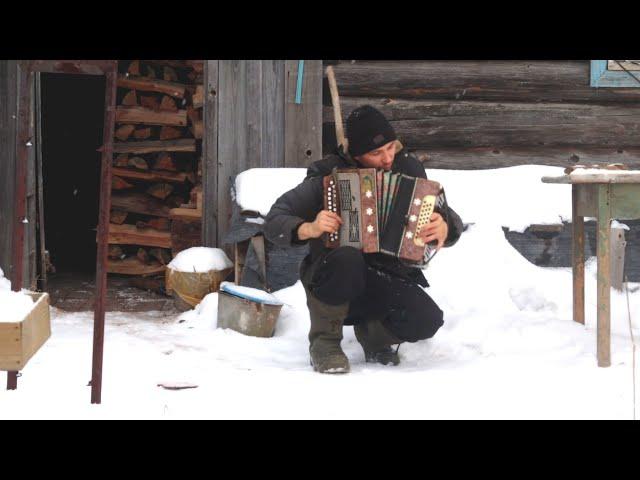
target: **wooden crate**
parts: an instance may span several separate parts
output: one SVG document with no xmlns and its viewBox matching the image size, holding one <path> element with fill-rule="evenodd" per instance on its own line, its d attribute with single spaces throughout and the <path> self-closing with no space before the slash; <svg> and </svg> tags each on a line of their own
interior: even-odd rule
<svg viewBox="0 0 640 480">
<path fill-rule="evenodd" d="M 20 371 L 35 353 L 51 335 L 49 297 L 48 293 L 33 293 L 27 293 L 35 300 L 31 312 L 18 322 L 0 322 L 0 370 L 11 371 Z"/>
</svg>

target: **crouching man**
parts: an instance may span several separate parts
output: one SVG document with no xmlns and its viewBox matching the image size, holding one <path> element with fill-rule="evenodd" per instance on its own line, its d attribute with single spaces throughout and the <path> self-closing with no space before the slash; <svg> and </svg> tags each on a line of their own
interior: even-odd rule
<svg viewBox="0 0 640 480">
<path fill-rule="evenodd" d="M 353 325 L 357 340 L 363 347 L 366 361 L 395 365 L 399 363 L 398 349 L 390 346 L 431 338 L 443 324 L 443 312 L 423 289 L 428 284 L 420 269 L 408 266 L 392 256 L 381 254 L 365 254 L 351 247 L 329 249 L 324 246 L 322 234 L 337 231 L 342 221 L 338 215 L 323 208 L 323 177 L 331 173 L 333 168 L 374 168 L 426 179 L 424 168 L 414 156 L 396 149 L 398 144 L 395 132 L 382 113 L 369 105 L 353 110 L 346 123 L 349 153 L 339 152 L 315 162 L 309 167 L 306 178 L 300 185 L 281 196 L 272 207 L 267 217 L 264 232 L 268 240 L 283 247 L 310 243 L 310 253 L 301 263 L 300 276 L 306 293 L 311 325 L 309 334 L 311 365 L 320 373 L 344 373 L 350 370 L 349 362 L 341 347 L 343 325 Z M 421 234 L 425 242 L 437 241 L 437 248 L 452 246 L 462 234 L 461 218 L 449 207 L 445 221 L 440 214 L 434 213 L 431 221 Z"/>
</svg>

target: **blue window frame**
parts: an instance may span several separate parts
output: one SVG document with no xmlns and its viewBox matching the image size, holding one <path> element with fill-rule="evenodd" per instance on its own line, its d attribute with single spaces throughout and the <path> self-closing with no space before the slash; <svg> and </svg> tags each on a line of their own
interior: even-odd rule
<svg viewBox="0 0 640 480">
<path fill-rule="evenodd" d="M 608 60 L 591 60 L 590 83 L 591 87 L 640 87 L 640 70 L 629 71 L 619 70 L 608 70 Z M 635 78 L 631 78 L 632 74 Z"/>
</svg>

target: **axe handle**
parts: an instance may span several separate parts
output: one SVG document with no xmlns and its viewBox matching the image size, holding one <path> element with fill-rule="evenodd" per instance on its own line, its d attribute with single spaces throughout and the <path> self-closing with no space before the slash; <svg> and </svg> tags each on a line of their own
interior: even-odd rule
<svg viewBox="0 0 640 480">
<path fill-rule="evenodd" d="M 347 152 L 348 144 L 344 132 L 338 90 L 334 72 L 333 70 L 333 66 L 328 66 L 326 69 L 327 78 L 328 80 L 332 103 L 333 108 L 337 142 L 338 144 L 343 146 L 343 151 Z"/>
</svg>

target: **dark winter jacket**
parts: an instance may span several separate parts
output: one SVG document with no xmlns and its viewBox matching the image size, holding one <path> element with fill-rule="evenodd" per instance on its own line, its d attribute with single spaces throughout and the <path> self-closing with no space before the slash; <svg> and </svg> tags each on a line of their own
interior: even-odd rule
<svg viewBox="0 0 640 480">
<path fill-rule="evenodd" d="M 297 236 L 297 229 L 303 222 L 313 222 L 318 214 L 323 208 L 323 193 L 322 178 L 331 173 L 333 168 L 364 168 L 348 155 L 340 154 L 331 154 L 312 164 L 308 169 L 306 178 L 301 184 L 279 197 L 272 207 L 266 218 L 264 233 L 268 240 L 282 247 L 302 244 L 309 242 L 310 252 L 300 268 L 304 270 L 332 251 L 324 246 L 322 237 L 300 242 Z M 375 254 L 365 254 L 365 259 L 370 266 L 417 283 L 423 286 L 429 286 L 419 268 L 409 266 L 393 256 L 379 253 Z M 393 173 L 402 173 L 415 177 L 427 178 L 424 168 L 413 155 L 402 150 L 396 154 L 392 168 Z M 450 207 L 446 213 L 448 225 L 448 235 L 444 247 L 452 246 L 460 237 L 463 227 L 461 219 Z"/>
</svg>

